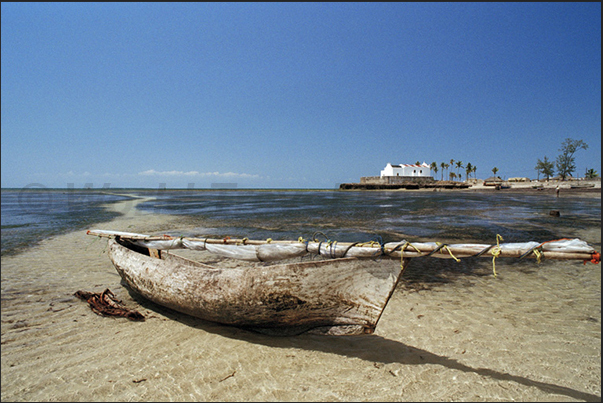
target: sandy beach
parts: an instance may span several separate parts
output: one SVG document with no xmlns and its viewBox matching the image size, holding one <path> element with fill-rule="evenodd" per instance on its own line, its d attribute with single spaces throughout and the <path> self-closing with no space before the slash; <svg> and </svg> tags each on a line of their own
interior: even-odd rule
<svg viewBox="0 0 603 403">
<path fill-rule="evenodd" d="M 484 181 L 479 180 L 468 189 L 471 191 L 494 191 L 515 192 L 545 194 L 556 194 L 556 189 L 559 188 L 559 193 L 560 197 L 564 195 L 573 195 L 579 197 L 585 196 L 588 197 L 600 197 L 601 187 L 601 181 L 594 179 L 589 179 L 585 180 L 557 181 L 559 180 L 541 181 L 517 182 L 502 181 L 502 185 L 508 188 L 497 190 L 495 186 L 484 186 Z"/>
<path fill-rule="evenodd" d="M 601 401 L 601 266 L 567 261 L 496 261 L 497 277 L 492 277 L 492 259 L 480 258 L 462 260 L 414 259 L 389 303 L 373 335 L 339 337 L 308 335 L 289 337 L 271 337 L 192 318 L 147 302 L 125 290 L 106 253 L 106 241 L 78 231 L 48 239 L 18 255 L 2 257 L 1 401 L 548 401 Z M 183 217 L 147 214 L 136 209 L 137 200 L 111 205 L 124 215 L 94 228 L 157 234 L 189 225 Z M 147 318 L 143 323 L 94 315 L 86 303 L 72 296 L 78 290 L 100 292 L 108 288 L 131 309 L 136 309 Z M 576 231 L 580 237 L 601 250 L 601 229 Z M 43 279 L 44 287 L 32 287 L 29 278 Z M 600 192 L 584 197 L 600 197 Z"/>
</svg>

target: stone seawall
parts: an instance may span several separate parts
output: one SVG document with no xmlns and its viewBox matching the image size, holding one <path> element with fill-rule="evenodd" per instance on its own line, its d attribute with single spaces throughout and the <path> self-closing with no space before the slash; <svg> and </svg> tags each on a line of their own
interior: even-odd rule
<svg viewBox="0 0 603 403">
<path fill-rule="evenodd" d="M 388 183 L 384 182 L 380 183 L 365 182 L 357 183 L 342 183 L 339 187 L 340 190 L 386 190 L 407 189 L 411 190 L 422 189 L 466 189 L 472 186 L 471 185 L 463 182 L 441 181 L 436 181 L 432 180 L 430 181 L 400 181 L 397 183 Z"/>
<path fill-rule="evenodd" d="M 395 185 L 412 183 L 425 184 L 434 182 L 433 177 L 402 176 L 388 176 L 384 177 L 376 176 L 370 176 L 366 177 L 360 177 L 360 184 L 369 185 Z"/>
</svg>

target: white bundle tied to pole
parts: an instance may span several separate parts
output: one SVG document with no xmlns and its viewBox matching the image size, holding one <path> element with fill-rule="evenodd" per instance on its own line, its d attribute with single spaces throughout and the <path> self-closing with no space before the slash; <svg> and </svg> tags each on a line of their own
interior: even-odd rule
<svg viewBox="0 0 603 403">
<path fill-rule="evenodd" d="M 578 239 L 563 239 L 544 242 L 499 243 L 502 237 L 497 236 L 497 244 L 444 244 L 436 242 L 409 242 L 405 240 L 381 244 L 377 242 L 351 243 L 328 241 L 306 241 L 301 238 L 297 241 L 285 241 L 234 239 L 225 238 L 221 239 L 161 236 L 154 236 L 127 232 L 92 230 L 87 234 L 106 237 L 118 237 L 139 246 L 159 250 L 181 249 L 204 250 L 222 256 L 240 260 L 265 262 L 281 260 L 304 256 L 309 253 L 329 258 L 353 257 L 362 259 L 373 258 L 431 257 L 456 259 L 473 256 L 494 257 L 515 257 L 519 258 L 530 257 L 539 259 L 543 258 L 589 260 L 596 264 L 600 260 L 599 253 L 585 241 Z"/>
</svg>

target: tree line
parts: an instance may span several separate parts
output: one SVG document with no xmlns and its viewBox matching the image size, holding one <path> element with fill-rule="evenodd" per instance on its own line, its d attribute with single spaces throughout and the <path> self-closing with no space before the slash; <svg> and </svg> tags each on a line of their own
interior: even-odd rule
<svg viewBox="0 0 603 403">
<path fill-rule="evenodd" d="M 589 146 L 582 140 L 575 140 L 568 137 L 563 143 L 559 150 L 561 153 L 557 158 L 555 163 L 549 161 L 546 155 L 543 160 L 539 159 L 535 168 L 538 174 L 538 181 L 541 173 L 546 177 L 547 181 L 555 174 L 555 166 L 557 171 L 562 180 L 572 176 L 576 169 L 574 153 L 580 149 L 586 150 Z M 471 174 L 475 175 L 477 167 L 468 162 L 465 166 L 462 161 L 456 161 L 452 159 L 448 162 L 442 162 L 439 164 L 433 161 L 430 165 L 430 169 L 434 172 L 437 180 L 437 173 L 441 170 L 441 180 L 444 180 L 445 172 L 447 178 L 452 181 L 457 179 L 462 180 L 462 173 L 464 173 L 467 182 Z M 584 177 L 593 178 L 598 176 L 597 172 L 593 169 L 587 169 Z M 499 170 L 496 166 L 492 170 L 495 177 Z M 421 165 L 418 161 L 416 165 Z M 456 168 L 456 172 L 452 171 Z"/>
<path fill-rule="evenodd" d="M 538 174 L 538 179 L 540 179 L 540 174 L 545 175 L 547 182 L 551 176 L 555 176 L 555 168 L 558 175 L 562 180 L 572 176 L 576 169 L 575 159 L 574 154 L 580 149 L 588 150 L 588 145 L 582 140 L 575 140 L 567 137 L 559 150 L 561 153 L 557 158 L 555 162 L 549 161 L 547 156 L 544 156 L 543 160 L 538 159 L 535 168 Z M 598 173 L 593 169 L 587 169 L 585 173 L 585 178 L 594 178 L 598 176 Z"/>
<path fill-rule="evenodd" d="M 441 176 L 441 180 L 444 180 L 444 173 L 446 170 L 448 178 L 452 181 L 457 179 L 462 179 L 462 175 L 460 170 L 463 169 L 466 175 L 466 180 L 470 179 L 469 178 L 470 174 L 475 174 L 477 167 L 468 162 L 465 166 L 462 161 L 456 161 L 451 158 L 450 163 L 444 162 L 440 163 L 438 167 L 438 162 L 432 162 L 430 165 L 430 169 L 433 170 L 436 175 L 436 177 L 440 167 L 442 169 Z M 454 169 L 456 166 L 457 172 L 449 171 L 450 166 Z"/>
</svg>

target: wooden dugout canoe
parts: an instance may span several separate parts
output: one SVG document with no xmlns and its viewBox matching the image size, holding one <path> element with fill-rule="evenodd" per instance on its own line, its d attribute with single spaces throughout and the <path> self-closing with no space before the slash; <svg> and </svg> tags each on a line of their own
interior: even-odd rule
<svg viewBox="0 0 603 403">
<path fill-rule="evenodd" d="M 381 315 L 410 259 L 416 257 L 454 258 L 475 256 L 491 257 L 495 276 L 494 260 L 498 257 L 549 259 L 561 259 L 589 261 L 596 264 L 600 262 L 600 253 L 580 239 L 562 239 L 544 242 L 498 243 L 494 245 L 482 244 L 443 244 L 435 242 L 347 243 L 308 241 L 285 241 L 175 237 L 167 235 L 156 236 L 115 231 L 89 230 L 86 234 L 109 238 L 109 256 L 126 285 L 133 291 L 158 304 L 195 317 L 224 324 L 237 326 L 275 335 L 291 335 L 305 332 L 336 335 L 373 333 Z M 203 250 L 226 257 L 262 263 L 234 268 L 218 268 L 183 258 L 170 252 L 177 249 Z M 320 255 L 328 260 L 265 265 L 269 262 L 300 257 L 307 254 Z"/>
<path fill-rule="evenodd" d="M 163 251 L 156 253 L 117 237 L 109 240 L 109 256 L 119 274 L 130 289 L 155 303 L 189 315 L 210 321 L 247 328 L 266 333 L 287 335 L 307 332 L 311 333 L 336 335 L 367 334 L 373 333 L 381 315 L 396 286 L 403 269 L 410 259 L 403 258 L 404 265 L 391 261 L 386 264 L 376 264 L 372 261 L 352 257 L 320 261 L 311 261 L 259 267 L 217 268 L 197 262 Z"/>
</svg>

